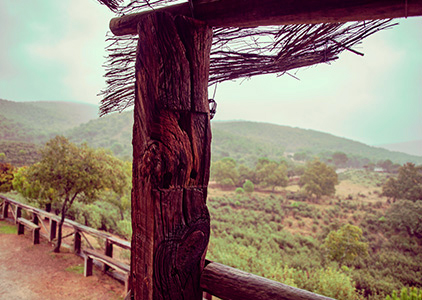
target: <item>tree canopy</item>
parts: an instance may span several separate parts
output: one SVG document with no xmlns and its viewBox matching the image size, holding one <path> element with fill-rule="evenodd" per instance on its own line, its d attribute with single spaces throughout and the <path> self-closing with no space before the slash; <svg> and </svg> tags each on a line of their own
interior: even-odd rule
<svg viewBox="0 0 422 300">
<path fill-rule="evenodd" d="M 213 177 L 217 183 L 223 186 L 228 186 L 232 187 L 236 186 L 237 182 L 238 182 L 239 174 L 236 167 L 236 161 L 231 158 L 227 157 L 218 161 L 213 164 L 212 169 Z"/>
<path fill-rule="evenodd" d="M 365 256 L 369 253 L 367 253 L 368 244 L 362 241 L 362 231 L 359 227 L 349 224 L 344 224 L 339 230 L 330 232 L 324 242 L 323 247 L 328 251 L 328 255 L 331 260 L 339 261 L 337 262 L 341 263 L 352 262 L 358 255 Z"/>
<path fill-rule="evenodd" d="M 394 199 L 394 201 L 397 199 L 405 199 L 415 201 L 422 200 L 422 165 L 417 166 L 412 163 L 408 163 L 399 168 L 399 171 L 397 179 L 393 178 L 388 179 L 383 188 L 383 195 Z"/>
<path fill-rule="evenodd" d="M 124 168 L 123 162 L 115 158 L 106 151 L 101 149 L 97 150 L 90 148 L 85 144 L 78 146 L 70 142 L 64 136 L 58 136 L 46 143 L 44 148 L 41 152 L 42 158 L 40 162 L 29 167 L 23 170 L 15 184 L 20 192 L 25 196 L 29 196 L 37 201 L 50 202 L 55 202 L 61 206 L 61 219 L 59 226 L 58 241 L 54 252 L 59 252 L 61 243 L 61 229 L 66 213 L 75 201 L 90 203 L 98 199 L 99 192 L 106 189 L 110 189 L 118 193 L 123 193 L 128 183 L 127 178 L 123 172 Z"/>
<path fill-rule="evenodd" d="M 273 191 L 276 186 L 285 187 L 288 183 L 287 171 L 287 167 L 285 164 L 281 164 L 275 161 L 270 160 L 265 158 L 260 158 L 256 166 L 256 177 L 263 186 L 272 187 Z"/>
<path fill-rule="evenodd" d="M 14 173 L 15 169 L 11 164 L 5 163 L 0 162 L 0 192 L 7 192 L 11 190 L 12 188 L 12 182 L 14 177 Z M 0 155 L 2 154 L 1 152 Z"/>
<path fill-rule="evenodd" d="M 317 159 L 307 164 L 304 174 L 301 177 L 299 184 L 308 195 L 311 196 L 315 195 L 317 199 L 324 195 L 331 195 L 335 194 L 335 187 L 338 183 L 338 178 L 336 173 L 333 169 Z"/>
</svg>

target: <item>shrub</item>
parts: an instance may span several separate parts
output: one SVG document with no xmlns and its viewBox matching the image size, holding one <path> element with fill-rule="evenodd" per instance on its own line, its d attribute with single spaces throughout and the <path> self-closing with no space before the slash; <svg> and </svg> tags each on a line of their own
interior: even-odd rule
<svg viewBox="0 0 422 300">
<path fill-rule="evenodd" d="M 245 192 L 243 188 L 239 187 L 237 189 L 236 187 L 235 193 L 239 195 L 241 194 L 245 194 L 243 193 Z"/>
<path fill-rule="evenodd" d="M 254 185 L 250 180 L 246 180 L 244 184 L 243 183 L 243 188 L 245 192 L 250 194 L 253 193 L 254 189 Z"/>
</svg>

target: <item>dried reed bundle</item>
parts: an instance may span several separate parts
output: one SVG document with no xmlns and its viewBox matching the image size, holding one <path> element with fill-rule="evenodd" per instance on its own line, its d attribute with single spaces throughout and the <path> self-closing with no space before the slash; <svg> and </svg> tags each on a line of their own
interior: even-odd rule
<svg viewBox="0 0 422 300">
<path fill-rule="evenodd" d="M 258 75 L 275 73 L 279 75 L 283 75 L 290 70 L 322 63 L 328 63 L 337 59 L 339 54 L 346 50 L 362 55 L 351 48 L 373 33 L 394 26 L 389 20 L 375 20 L 346 23 L 314 24 L 285 25 L 281 26 L 264 26 L 252 28 L 214 28 L 213 46 L 211 52 L 209 85 L 219 82 L 241 78 L 247 78 Z M 134 98 L 135 76 L 134 78 L 137 37 L 132 35 L 120 36 L 108 35 L 107 40 L 109 44 L 107 48 L 109 54 L 105 63 L 107 87 L 99 94 L 103 96 L 100 108 L 100 114 L 104 115 L 116 111 L 121 111 L 133 104 Z M 149 1 L 131 0 L 126 6 L 122 6 L 117 9 L 112 6 L 110 8 L 122 14 L 137 12 L 148 9 L 155 9 L 173 3 L 181 3 L 177 0 L 153 0 Z M 100 0 L 105 4 L 116 5 L 116 0 Z"/>
</svg>

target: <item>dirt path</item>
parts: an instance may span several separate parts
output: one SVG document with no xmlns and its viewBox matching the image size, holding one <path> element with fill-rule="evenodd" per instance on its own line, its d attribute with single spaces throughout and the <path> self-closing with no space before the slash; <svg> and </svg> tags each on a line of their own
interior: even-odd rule
<svg viewBox="0 0 422 300">
<path fill-rule="evenodd" d="M 25 236 L 18 236 L 15 234 L 6 234 L 0 233 L 0 299 L 38 300 L 77 299 L 92 299 L 109 300 L 123 299 L 124 293 L 124 286 L 120 283 L 106 275 L 102 274 L 101 270 L 94 270 L 94 276 L 89 277 L 85 277 L 81 274 L 72 270 L 83 270 L 83 260 L 64 249 L 64 253 L 57 254 L 52 252 L 52 246 L 46 240 L 41 239 L 41 245 L 33 245 L 31 235 L 26 233 Z M 1 221 L 0 226 L 11 225 L 7 222 Z"/>
</svg>

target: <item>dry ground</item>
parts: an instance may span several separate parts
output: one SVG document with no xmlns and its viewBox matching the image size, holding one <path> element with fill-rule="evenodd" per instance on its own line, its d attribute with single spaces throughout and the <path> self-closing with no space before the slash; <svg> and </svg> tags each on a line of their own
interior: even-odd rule
<svg viewBox="0 0 422 300">
<path fill-rule="evenodd" d="M 24 236 L 18 236 L 15 234 L 10 234 L 0 233 L 0 299 L 8 300 L 13 299 L 26 300 L 87 299 L 95 299 L 108 300 L 123 299 L 124 295 L 124 285 L 104 274 L 99 270 L 94 270 L 94 276 L 90 277 L 85 277 L 81 274 L 77 272 L 83 270 L 83 260 L 64 248 L 62 253 L 57 254 L 52 252 L 53 246 L 41 237 L 41 245 L 33 245 L 31 234 L 26 232 Z M 0 227 L 7 225 L 12 225 L 8 222 L 0 221 Z"/>
</svg>

